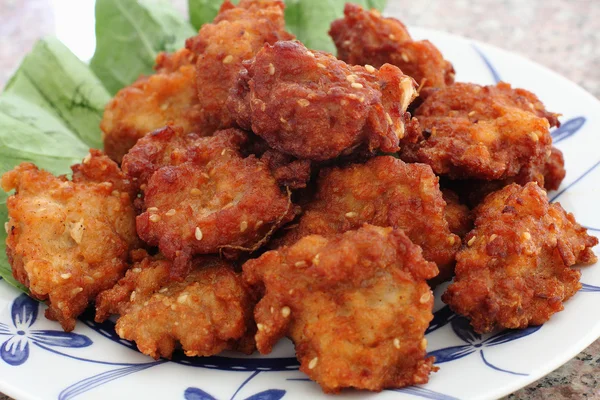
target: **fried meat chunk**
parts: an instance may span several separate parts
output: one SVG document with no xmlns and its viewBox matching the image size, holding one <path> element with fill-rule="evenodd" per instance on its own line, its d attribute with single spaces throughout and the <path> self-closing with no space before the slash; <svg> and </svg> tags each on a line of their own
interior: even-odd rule
<svg viewBox="0 0 600 400">
<path fill-rule="evenodd" d="M 191 256 L 198 254 L 207 254 L 230 250 L 250 252 L 259 248 L 277 228 L 293 217 L 294 210 L 289 197 L 279 186 L 266 165 L 254 156 L 243 158 L 239 151 L 239 144 L 244 141 L 245 134 L 239 130 L 231 129 L 218 132 L 215 136 L 199 138 L 193 135 L 184 135 L 181 130 L 164 129 L 142 139 L 132 150 L 124 160 L 124 167 L 127 175 L 144 185 L 144 212 L 137 217 L 137 230 L 141 239 L 153 246 L 157 246 L 167 258 L 174 261 L 174 276 L 184 275 Z"/>
<path fill-rule="evenodd" d="M 265 355 L 281 337 L 288 336 L 294 341 L 297 356 L 301 364 L 300 370 L 319 383 L 325 392 L 334 393 L 348 387 L 377 391 L 427 382 L 430 371 L 434 370 L 432 357 L 427 357 L 424 333 L 432 318 L 433 296 L 425 280 L 433 277 L 438 273 L 435 264 L 424 260 L 419 247 L 415 245 L 399 230 L 366 225 L 358 229 L 326 238 L 318 235 L 307 236 L 292 246 L 265 253 L 259 258 L 246 262 L 242 268 L 245 281 L 265 294 L 253 311 L 258 329 L 256 340 L 259 351 Z"/>
<path fill-rule="evenodd" d="M 403 23 L 394 18 L 385 18 L 375 9 L 368 11 L 355 4 L 347 3 L 344 12 L 344 17 L 333 22 L 329 33 L 335 43 L 338 53 L 338 58 L 352 65 L 371 65 L 377 68 L 387 63 L 397 66 L 406 74 L 415 79 L 419 86 L 428 87 L 444 87 L 454 82 L 454 70 L 452 64 L 444 59 L 439 50 L 428 40 L 414 41 L 411 37 Z"/>
<path fill-rule="evenodd" d="M 299 220 L 297 227 L 289 229 L 281 243 L 290 245 L 305 236 L 312 234 L 327 236 L 359 228 L 365 223 L 381 226 L 402 229 L 413 242 L 422 247 L 424 259 L 436 263 L 440 271 L 439 279 L 443 280 L 451 278 L 455 255 L 460 247 L 460 238 L 451 232 L 445 218 L 446 204 L 439 188 L 438 179 L 427 165 L 419 164 L 407 164 L 400 160 L 390 156 L 378 156 L 363 164 L 356 164 L 345 167 L 335 167 L 321 171 L 317 185 L 317 191 L 312 201 L 304 207 L 304 213 Z"/>
<path fill-rule="evenodd" d="M 327 53 L 309 50 L 299 42 L 284 41 L 263 47 L 252 60 L 243 63 L 236 86 L 230 93 L 228 106 L 238 125 L 244 129 L 251 130 L 266 141 L 272 148 L 298 158 L 322 161 L 352 152 L 353 149 L 362 145 L 370 150 L 379 149 L 390 152 L 398 151 L 399 140 L 405 136 L 404 122 L 406 109 L 416 94 L 414 81 L 394 66 L 385 65 L 379 70 L 357 66 L 351 67 Z"/>
<path fill-rule="evenodd" d="M 63 176 L 57 177 L 28 163 L 24 163 L 3 175 L 1 183 L 5 191 L 16 190 L 8 199 L 7 204 L 9 214 L 7 246 L 7 253 L 15 278 L 29 289 L 32 297 L 49 302 L 45 317 L 59 321 L 65 331 L 73 330 L 77 318 L 100 291 L 110 288 L 123 275 L 126 268 L 128 252 L 138 244 L 135 226 L 135 215 L 128 186 L 115 163 L 98 152 L 93 152 L 81 165 L 73 166 L 74 178 L 71 182 Z M 89 165 L 94 165 L 94 170 L 90 172 Z"/>
<path fill-rule="evenodd" d="M 558 123 L 557 116 L 546 111 L 543 105 L 535 95 L 522 89 L 512 89 L 507 83 L 500 83 L 496 86 L 483 86 L 466 83 L 458 83 L 432 92 L 416 110 L 415 115 L 423 130 L 424 140 L 416 144 L 408 144 L 403 148 L 401 156 L 407 162 L 422 162 L 430 165 L 436 174 L 448 176 L 453 179 L 503 180 L 517 175 L 525 169 L 530 168 L 544 162 L 550 153 L 552 140 L 549 131 L 549 127 Z"/>
<path fill-rule="evenodd" d="M 140 351 L 156 359 L 160 357 L 170 358 L 179 342 L 186 356 L 210 356 L 227 349 L 239 349 L 239 341 L 252 342 L 251 337 L 245 337 L 254 334 L 247 329 L 252 323 L 252 301 L 239 274 L 234 272 L 232 266 L 216 257 L 197 258 L 192 261 L 191 271 L 183 281 L 174 281 L 170 279 L 171 262 L 160 257 L 146 257 L 134 265 L 114 287 L 98 295 L 96 320 L 101 323 L 112 314 L 120 314 L 115 327 L 117 334 L 123 339 L 135 341 Z M 245 351 L 253 352 L 252 346 Z"/>
<path fill-rule="evenodd" d="M 285 31 L 284 10 L 284 2 L 277 0 L 241 0 L 237 7 L 228 1 L 224 2 L 213 23 L 203 25 L 197 36 L 187 40 L 186 47 L 199 56 L 196 65 L 196 84 L 199 104 L 204 113 L 203 127 L 209 131 L 232 127 L 234 122 L 225 105 L 230 90 L 234 85 L 243 61 L 252 58 L 265 43 L 272 44 L 280 40 L 291 40 L 294 36 Z"/>
<path fill-rule="evenodd" d="M 467 233 L 473 228 L 473 221 L 468 207 L 460 202 L 459 196 L 454 192 L 448 189 L 442 189 L 442 195 L 446 205 L 444 213 L 445 218 L 448 223 L 449 230 L 461 238 L 464 238 Z"/>
<path fill-rule="evenodd" d="M 555 313 L 563 310 L 563 302 L 572 297 L 581 286 L 579 282 L 580 272 L 569 267 L 578 264 L 588 264 L 597 261 L 592 249 L 599 241 L 576 222 L 572 214 L 568 213 L 557 203 L 549 204 L 546 194 L 535 182 L 523 186 L 512 184 L 488 196 L 475 210 L 475 228 L 465 238 L 466 247 L 457 254 L 456 277 L 443 296 L 443 300 L 456 312 L 469 318 L 476 332 L 483 333 L 499 328 L 523 328 L 544 323 Z"/>
<path fill-rule="evenodd" d="M 198 98 L 196 90 L 196 76 L 195 62 L 196 56 L 188 50 L 182 49 L 175 53 L 169 54 L 162 53 L 157 56 L 155 68 L 157 72 L 150 76 L 142 77 L 132 84 L 120 90 L 106 107 L 101 125 L 105 151 L 114 160 L 120 163 L 123 157 L 127 152 L 140 138 L 157 129 L 169 125 L 179 126 L 187 133 L 193 132 L 205 135 L 213 132 L 204 127 L 204 112 Z"/>
<path fill-rule="evenodd" d="M 554 146 L 551 148 L 551 152 L 544 164 L 543 172 L 544 180 L 543 184 L 545 189 L 550 190 L 557 190 L 562 182 L 566 174 L 563 152 Z"/>
</svg>

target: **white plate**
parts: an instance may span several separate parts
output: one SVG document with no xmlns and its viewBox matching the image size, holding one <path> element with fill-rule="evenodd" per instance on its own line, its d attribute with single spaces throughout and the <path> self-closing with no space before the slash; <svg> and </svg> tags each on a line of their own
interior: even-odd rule
<svg viewBox="0 0 600 400">
<path fill-rule="evenodd" d="M 254 356 L 249 358 L 231 354 L 207 358 L 178 358 L 171 361 L 155 361 L 138 353 L 133 345 L 116 337 L 112 323 L 95 324 L 90 314 L 82 319 L 74 333 L 63 333 L 58 324 L 44 319 L 42 306 L 0 281 L 0 391 L 19 399 L 81 399 L 184 398 L 188 400 L 227 399 L 280 399 L 333 398 L 322 393 L 319 387 L 299 371 L 291 343 L 282 341 L 268 357 Z M 600 268 L 588 267 L 583 269 L 584 288 L 566 303 L 566 309 L 542 326 L 519 331 L 507 331 L 481 337 L 470 330 L 466 321 L 455 316 L 438 301 L 443 288 L 437 290 L 436 316 L 427 335 L 429 351 L 438 356 L 440 370 L 432 375 L 428 385 L 372 394 L 349 390 L 334 398 L 411 399 L 494 399 L 510 393 L 538 379 L 569 360 L 600 336 L 600 319 L 596 318 L 600 294 Z M 413 29 L 414 37 L 431 39 L 455 66 L 458 80 L 490 85 L 500 78 L 512 84 L 532 91 L 538 95 L 550 110 L 562 113 L 562 128 L 553 132 L 557 146 L 564 152 L 568 174 L 559 191 L 550 193 L 551 199 L 560 201 L 567 210 L 575 213 L 579 222 L 595 231 L 600 231 L 600 216 L 596 205 L 600 203 L 600 154 L 597 150 L 600 146 L 600 102 L 573 83 L 544 68 L 517 56 L 490 46 L 431 30 Z"/>
</svg>

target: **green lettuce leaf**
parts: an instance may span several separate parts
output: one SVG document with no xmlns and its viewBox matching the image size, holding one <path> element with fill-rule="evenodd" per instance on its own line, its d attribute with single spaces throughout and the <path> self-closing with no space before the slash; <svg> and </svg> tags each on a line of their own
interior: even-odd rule
<svg viewBox="0 0 600 400">
<path fill-rule="evenodd" d="M 164 0 L 97 0 L 95 8 L 96 28 L 96 51 L 90 63 L 92 71 L 98 76 L 110 93 L 114 95 L 121 88 L 132 83 L 141 75 L 152 73 L 156 55 L 162 51 L 174 51 L 184 46 L 185 39 L 197 34 L 191 25 L 181 17 L 168 1 Z"/>
<path fill-rule="evenodd" d="M 99 127 L 105 105 L 111 97 L 101 83 L 86 65 L 82 62 L 59 41 L 55 38 L 47 38 L 38 41 L 31 52 L 23 60 L 18 70 L 5 87 L 4 92 L 18 96 L 47 110 L 63 121 L 64 125 L 90 147 L 97 148 L 102 148 L 101 133 Z"/>
<path fill-rule="evenodd" d="M 212 22 L 219 10 L 221 5 L 221 1 L 215 0 L 188 0 L 188 7 L 190 23 L 192 24 L 195 29 L 199 30 L 202 25 L 206 23 Z"/>
<path fill-rule="evenodd" d="M 286 0 L 286 7 L 285 16 L 287 29 L 309 48 L 317 50 L 322 50 L 335 54 L 336 50 L 333 42 L 328 34 L 329 28 L 332 21 L 343 16 L 343 12 L 344 6 L 347 0 Z M 365 8 L 370 9 L 375 8 L 381 10 L 385 7 L 386 0 L 353 0 L 349 2 L 361 5 Z"/>
</svg>

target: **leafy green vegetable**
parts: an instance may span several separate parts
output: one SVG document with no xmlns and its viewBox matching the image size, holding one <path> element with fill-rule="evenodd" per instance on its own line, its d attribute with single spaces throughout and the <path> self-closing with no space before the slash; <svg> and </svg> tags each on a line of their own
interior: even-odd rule
<svg viewBox="0 0 600 400">
<path fill-rule="evenodd" d="M 343 12 L 344 6 L 347 0 L 287 0 L 285 15 L 287 28 L 302 42 L 309 48 L 319 50 L 327 51 L 335 54 L 336 50 L 332 40 L 328 35 L 329 28 L 332 21 L 343 16 Z M 351 0 L 352 3 L 358 4 L 368 9 L 375 8 L 381 10 L 385 7 L 386 0 Z"/>
<path fill-rule="evenodd" d="M 58 40 L 54 38 L 47 38 L 37 42 L 32 52 L 26 56 L 14 77 L 10 80 L 5 89 L 5 93 L 12 93 L 42 107 L 61 119 L 68 128 L 90 147 L 101 148 L 102 144 L 99 126 L 104 107 L 110 97 L 100 82 L 84 63 L 82 62 Z"/>
<path fill-rule="evenodd" d="M 202 25 L 206 23 L 211 22 L 217 14 L 219 9 L 221 5 L 221 1 L 217 0 L 188 0 L 188 4 L 189 18 L 191 23 L 198 31 Z"/>
<path fill-rule="evenodd" d="M 118 90 L 136 80 L 140 75 L 152 73 L 155 57 L 161 51 L 174 51 L 184 46 L 185 40 L 196 33 L 189 23 L 182 18 L 167 0 L 97 0 L 95 8 L 96 18 L 96 50 L 90 64 L 92 70 L 100 79 L 111 94 L 115 94 Z"/>
</svg>

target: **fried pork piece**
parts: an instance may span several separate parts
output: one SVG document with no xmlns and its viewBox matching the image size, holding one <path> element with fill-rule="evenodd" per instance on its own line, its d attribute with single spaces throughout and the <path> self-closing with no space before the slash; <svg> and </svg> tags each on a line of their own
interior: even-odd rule
<svg viewBox="0 0 600 400">
<path fill-rule="evenodd" d="M 448 223 L 449 230 L 453 233 L 462 238 L 473 228 L 473 221 L 468 207 L 460 202 L 458 195 L 454 192 L 448 189 L 442 189 L 443 198 L 446 203 L 444 214 L 445 219 Z"/>
<path fill-rule="evenodd" d="M 542 103 L 531 93 L 521 89 L 512 89 L 507 83 L 500 83 L 496 86 L 482 86 L 465 83 L 458 83 L 438 90 L 429 95 L 417 109 L 415 115 L 423 130 L 426 139 L 417 144 L 408 144 L 403 148 L 401 156 L 405 161 L 428 163 L 437 175 L 445 175 L 453 179 L 462 179 L 503 180 L 517 175 L 524 169 L 536 166 L 547 158 L 550 151 L 552 140 L 549 131 L 549 127 L 558 123 L 557 116 L 546 111 Z"/>
<path fill-rule="evenodd" d="M 523 186 L 512 184 L 488 196 L 482 204 L 475 209 L 475 229 L 469 233 L 465 239 L 467 246 L 457 254 L 456 277 L 443 296 L 443 300 L 456 312 L 469 318 L 476 332 L 483 333 L 499 328 L 523 328 L 544 323 L 555 313 L 563 309 L 563 302 L 570 298 L 581 286 L 579 282 L 580 272 L 569 267 L 581 263 L 588 264 L 597 261 L 591 248 L 599 242 L 576 222 L 572 214 L 568 213 L 557 203 L 549 204 L 546 194 L 535 182 Z"/>
<path fill-rule="evenodd" d="M 280 243 L 290 245 L 305 236 L 312 234 L 327 236 L 359 228 L 365 223 L 402 229 L 413 242 L 422 247 L 424 259 L 437 263 L 442 281 L 451 277 L 455 254 L 460 247 L 460 238 L 450 231 L 445 217 L 446 205 L 439 188 L 438 179 L 427 165 L 419 164 L 407 164 L 390 156 L 378 156 L 361 165 L 356 164 L 343 168 L 331 168 L 322 171 L 319 178 L 317 191 L 312 201 L 304 207 L 304 212 L 296 228 L 289 229 Z"/>
<path fill-rule="evenodd" d="M 73 166 L 74 180 L 69 182 L 64 176 L 57 177 L 28 163 L 24 163 L 2 176 L 2 187 L 6 192 L 15 189 L 16 193 L 8 198 L 7 205 L 10 218 L 8 224 L 7 253 L 15 278 L 29 289 L 33 297 L 48 301 L 47 318 L 59 321 L 65 331 L 73 330 L 77 318 L 100 291 L 110 288 L 125 273 L 128 252 L 138 243 L 135 227 L 135 215 L 128 186 L 115 163 L 98 152 L 92 152 L 81 165 Z"/>
<path fill-rule="evenodd" d="M 368 11 L 355 4 L 347 3 L 344 12 L 344 18 L 336 20 L 331 25 L 330 35 L 334 41 L 338 52 L 338 58 L 352 65 L 371 65 L 377 68 L 387 63 L 397 66 L 406 74 L 414 78 L 419 85 L 425 87 L 443 87 L 454 82 L 454 70 L 452 64 L 444 59 L 439 50 L 429 40 L 414 41 L 411 37 L 403 23 L 394 18 L 385 18 L 375 9 Z"/>
<path fill-rule="evenodd" d="M 241 0 L 236 8 L 229 0 L 224 2 L 213 23 L 203 25 L 197 36 L 187 40 L 186 47 L 199 56 L 196 65 L 196 83 L 200 106 L 204 112 L 205 116 L 203 123 L 204 129 L 212 131 L 233 126 L 235 122 L 225 105 L 230 90 L 234 85 L 243 60 L 251 59 L 266 42 L 272 44 L 280 40 L 292 40 L 294 36 L 285 31 L 284 11 L 284 2 L 276 0 Z"/>
<path fill-rule="evenodd" d="M 390 152 L 398 151 L 399 140 L 405 136 L 404 122 L 406 109 L 416 94 L 414 81 L 394 66 L 385 65 L 379 70 L 357 66 L 351 67 L 327 53 L 307 50 L 300 42 L 283 41 L 272 45 L 267 45 L 251 60 L 243 63 L 245 69 L 240 72 L 238 82 L 230 94 L 228 106 L 238 125 L 244 129 L 251 130 L 266 141 L 272 148 L 298 158 L 322 161 L 346 154 L 362 145 L 370 150 L 379 149 Z"/>
<path fill-rule="evenodd" d="M 155 69 L 158 71 L 153 75 L 142 77 L 132 84 L 120 90 L 106 107 L 101 125 L 105 151 L 114 160 L 120 163 L 123 157 L 127 152 L 140 138 L 157 129 L 169 125 L 175 125 L 181 127 L 186 133 L 193 132 L 203 135 L 213 133 L 203 125 L 206 117 L 198 98 L 196 90 L 195 63 L 196 56 L 188 50 L 184 49 L 170 55 L 162 53 L 157 56 Z"/>
<path fill-rule="evenodd" d="M 198 138 L 193 135 L 184 135 L 181 130 L 165 129 L 143 138 L 132 150 L 124 160 L 125 172 L 144 187 L 144 201 L 145 211 L 137 217 L 137 230 L 141 239 L 153 246 L 157 246 L 168 259 L 175 261 L 173 268 L 174 276 L 185 276 L 191 256 L 198 254 L 207 254 L 230 250 L 250 252 L 259 248 L 276 229 L 294 216 L 294 210 L 289 197 L 279 186 L 266 165 L 254 156 L 243 158 L 237 146 L 246 139 L 244 133 L 234 129 L 218 132 L 214 137 Z"/>
<path fill-rule="evenodd" d="M 557 190 L 562 182 L 566 175 L 566 171 L 564 165 L 564 157 L 562 152 L 557 148 L 553 146 L 551 149 L 551 153 L 544 165 L 543 173 L 544 179 L 544 188 L 548 190 Z"/>
<path fill-rule="evenodd" d="M 327 238 L 316 235 L 305 237 L 294 245 L 265 253 L 259 258 L 246 262 L 243 267 L 243 276 L 247 283 L 265 292 L 254 311 L 258 329 L 256 340 L 259 351 L 265 355 L 281 337 L 288 336 L 294 341 L 301 371 L 320 384 L 325 392 L 334 393 L 348 387 L 377 391 L 427 382 L 430 371 L 435 370 L 433 357 L 426 357 L 424 333 L 432 318 L 433 296 L 425 280 L 437 276 L 436 264 L 424 260 L 419 247 L 415 245 L 399 230 L 366 225 L 359 229 Z"/>
<path fill-rule="evenodd" d="M 97 300 L 96 322 L 102 322 L 112 314 L 120 315 L 115 327 L 118 335 L 123 339 L 135 341 L 141 352 L 157 359 L 161 357 L 170 358 L 179 342 L 187 356 L 210 356 L 227 349 L 239 349 L 239 341 L 252 342 L 247 326 L 252 324 L 252 302 L 239 274 L 234 273 L 232 266 L 216 257 L 197 258 L 193 261 L 189 273 L 183 281 L 170 281 L 171 262 L 157 257 L 147 257 L 134 265 L 120 281 L 113 288 L 100 293 Z M 245 347 L 246 352 L 251 353 L 254 349 Z"/>
</svg>

